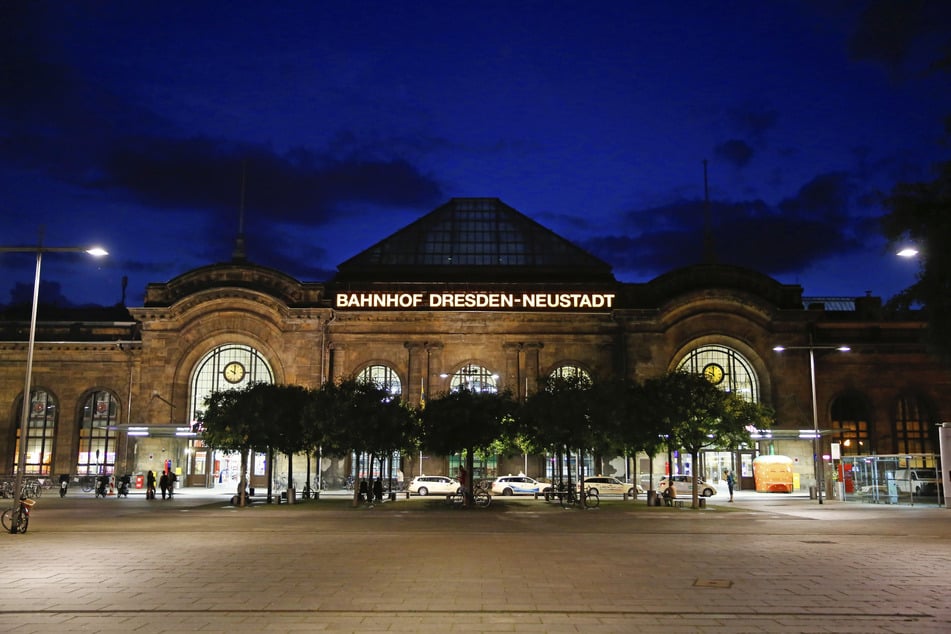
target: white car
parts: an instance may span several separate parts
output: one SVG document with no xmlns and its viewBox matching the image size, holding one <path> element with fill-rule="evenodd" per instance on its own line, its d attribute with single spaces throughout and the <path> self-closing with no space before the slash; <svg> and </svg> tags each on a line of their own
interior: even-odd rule
<svg viewBox="0 0 951 634">
<path fill-rule="evenodd" d="M 615 477 L 609 476 L 592 476 L 584 479 L 584 486 L 586 491 L 594 493 L 599 496 L 612 495 L 622 495 L 626 494 L 630 497 L 635 497 L 639 493 L 643 493 L 643 489 L 638 485 L 624 482 Z"/>
<path fill-rule="evenodd" d="M 461 483 L 454 479 L 446 476 L 431 476 L 421 475 L 413 478 L 408 488 L 409 493 L 424 496 L 432 494 L 443 495 L 451 495 L 456 493 L 461 490 Z"/>
<path fill-rule="evenodd" d="M 673 479 L 676 491 L 678 497 L 687 497 L 692 496 L 694 476 L 686 475 L 674 475 Z M 697 488 L 699 496 L 704 497 L 710 497 L 716 494 L 717 490 L 715 486 L 698 477 Z M 667 476 L 663 476 L 658 487 L 658 491 L 662 494 L 668 486 Z"/>
<path fill-rule="evenodd" d="M 527 476 L 521 475 L 514 476 L 510 475 L 498 477 L 494 480 L 491 487 L 491 493 L 506 496 L 526 494 L 543 493 L 552 489 L 551 483 L 541 482 Z"/>
</svg>

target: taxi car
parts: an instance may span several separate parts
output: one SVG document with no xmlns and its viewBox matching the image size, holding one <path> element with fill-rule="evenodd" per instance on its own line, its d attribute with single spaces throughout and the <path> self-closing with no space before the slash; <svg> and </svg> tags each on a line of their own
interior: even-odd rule
<svg viewBox="0 0 951 634">
<path fill-rule="evenodd" d="M 630 497 L 635 497 L 639 493 L 645 492 L 639 485 L 624 482 L 617 478 L 612 476 L 600 476 L 585 477 L 584 482 L 585 490 L 598 496 L 613 495 L 622 495 L 626 494 Z"/>
<path fill-rule="evenodd" d="M 673 480 L 678 497 L 685 496 L 691 496 L 693 489 L 693 481 L 694 477 L 689 475 L 674 475 Z M 715 486 L 698 477 L 697 484 L 697 488 L 699 496 L 704 497 L 710 497 L 716 494 L 717 490 Z M 657 490 L 661 493 L 668 487 L 668 476 L 662 476 Z"/>
<path fill-rule="evenodd" d="M 505 496 L 543 493 L 552 489 L 552 484 L 539 481 L 527 476 L 521 475 L 508 475 L 496 478 L 493 482 L 491 488 L 491 493 Z"/>
<path fill-rule="evenodd" d="M 421 475 L 413 478 L 408 488 L 409 493 L 424 496 L 431 494 L 444 495 L 451 495 L 457 493 L 461 488 L 460 482 L 452 478 L 445 476 L 433 476 Z"/>
</svg>

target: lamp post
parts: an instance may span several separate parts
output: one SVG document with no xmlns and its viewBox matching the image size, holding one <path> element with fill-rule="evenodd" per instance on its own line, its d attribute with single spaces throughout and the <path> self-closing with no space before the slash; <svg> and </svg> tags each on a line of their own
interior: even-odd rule
<svg viewBox="0 0 951 634">
<path fill-rule="evenodd" d="M 815 365 L 815 350 L 834 350 L 842 352 L 850 351 L 849 346 L 816 345 L 812 345 L 812 338 L 810 334 L 810 344 L 806 346 L 775 346 L 773 350 L 780 353 L 787 350 L 808 350 L 809 355 L 810 371 L 811 400 L 813 427 L 814 475 L 816 482 L 818 503 L 823 505 L 823 494 L 824 482 L 819 443 L 820 433 L 818 422 Z"/>
<path fill-rule="evenodd" d="M 84 252 L 96 257 L 108 255 L 107 251 L 99 247 L 45 247 L 40 244 L 36 246 L 8 247 L 0 247 L 0 253 L 35 253 L 36 261 L 31 314 L 24 386 L 21 413 L 18 457 L 14 488 L 13 503 L 14 513 L 18 508 L 23 485 L 28 439 L 28 427 L 31 405 L 31 389 L 32 369 L 36 327 L 42 257 L 44 253 Z M 11 524 L 11 533 L 16 533 L 16 522 Z"/>
</svg>

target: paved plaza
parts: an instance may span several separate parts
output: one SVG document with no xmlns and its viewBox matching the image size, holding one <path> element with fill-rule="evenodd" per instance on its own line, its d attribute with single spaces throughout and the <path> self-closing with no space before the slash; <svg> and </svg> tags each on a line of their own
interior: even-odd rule
<svg viewBox="0 0 951 634">
<path fill-rule="evenodd" d="M 435 498 L 404 500 L 354 509 L 342 495 L 292 505 L 257 504 L 243 510 L 230 507 L 227 493 L 184 489 L 172 501 L 148 500 L 136 492 L 127 499 L 99 499 L 73 489 L 66 498 L 46 495 L 36 503 L 27 535 L 1 534 L 4 573 L 0 591 L 0 631 L 17 633 L 110 632 L 120 633 L 251 632 L 939 632 L 951 632 L 951 510 L 932 506 L 890 506 L 828 501 L 822 505 L 805 497 L 741 492 L 733 505 L 720 493 L 703 510 L 648 508 L 643 501 L 604 500 L 597 510 L 565 510 L 541 500 L 497 498 L 488 510 L 453 510 Z"/>
</svg>

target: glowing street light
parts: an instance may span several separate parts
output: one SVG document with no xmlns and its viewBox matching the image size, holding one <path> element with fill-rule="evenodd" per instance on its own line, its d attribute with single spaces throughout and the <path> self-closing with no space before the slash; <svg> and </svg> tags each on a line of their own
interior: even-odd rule
<svg viewBox="0 0 951 634">
<path fill-rule="evenodd" d="M 837 346 L 825 345 L 812 345 L 812 338 L 810 334 L 810 346 L 775 346 L 773 350 L 779 353 L 789 350 L 808 350 L 809 354 L 810 368 L 811 397 L 813 426 L 812 432 L 814 456 L 814 466 L 817 489 L 818 503 L 823 505 L 823 492 L 824 482 L 819 445 L 820 432 L 818 422 L 815 369 L 815 350 L 834 350 L 847 353 L 851 349 L 844 345 Z M 809 434 L 800 429 L 800 438 L 807 438 Z"/>
<path fill-rule="evenodd" d="M 26 461 L 28 438 L 28 425 L 31 406 L 31 386 L 33 358 L 42 257 L 44 253 L 84 252 L 95 257 L 101 257 L 109 254 L 102 247 L 45 247 L 40 244 L 36 246 L 0 247 L 0 253 L 36 253 L 36 263 L 30 325 L 24 386 L 21 411 L 19 447 L 13 499 L 13 510 L 17 512 L 23 484 Z M 10 532 L 15 534 L 17 530 L 16 522 L 11 522 Z"/>
</svg>

